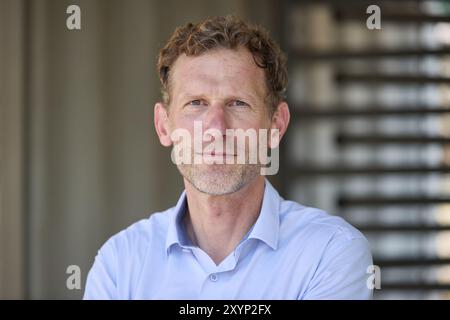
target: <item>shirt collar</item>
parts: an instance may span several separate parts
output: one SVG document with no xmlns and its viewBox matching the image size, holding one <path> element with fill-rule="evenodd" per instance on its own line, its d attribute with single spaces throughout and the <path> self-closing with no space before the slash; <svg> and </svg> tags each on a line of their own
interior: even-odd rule
<svg viewBox="0 0 450 320">
<path fill-rule="evenodd" d="M 277 192 L 267 179 L 265 179 L 265 186 L 262 205 L 259 216 L 248 237 L 261 240 L 273 249 L 276 250 L 278 246 L 279 228 L 279 206 L 281 198 Z M 188 240 L 182 228 L 181 219 L 184 215 L 186 211 L 186 192 L 183 191 L 176 205 L 169 214 L 169 223 L 165 247 L 167 255 L 171 246 L 176 243 L 183 247 L 189 244 Z"/>
<path fill-rule="evenodd" d="M 165 248 L 167 255 L 171 246 L 176 243 L 182 246 L 184 242 L 184 236 L 183 231 L 181 228 L 181 224 L 179 223 L 181 218 L 185 214 L 186 210 L 186 193 L 187 192 L 183 191 L 176 205 L 173 209 L 169 214 L 169 222 Z"/>
<path fill-rule="evenodd" d="M 278 193 L 266 178 L 265 180 L 265 188 L 264 192 L 263 201 L 261 208 L 260 214 L 248 238 L 258 239 L 264 242 L 273 249 L 276 250 L 278 246 L 279 228 L 279 209 L 281 198 Z"/>
</svg>

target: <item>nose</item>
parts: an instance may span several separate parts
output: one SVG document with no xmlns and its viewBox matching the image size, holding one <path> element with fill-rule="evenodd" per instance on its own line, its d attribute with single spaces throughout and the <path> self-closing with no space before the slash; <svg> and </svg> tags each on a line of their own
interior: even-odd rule
<svg viewBox="0 0 450 320">
<path fill-rule="evenodd" d="M 227 121 L 225 108 L 225 104 L 221 103 L 222 102 L 218 102 L 210 105 L 205 115 L 203 124 L 204 130 L 210 129 L 214 129 L 218 130 L 222 133 L 222 137 L 226 135 L 226 130 L 228 126 Z"/>
</svg>

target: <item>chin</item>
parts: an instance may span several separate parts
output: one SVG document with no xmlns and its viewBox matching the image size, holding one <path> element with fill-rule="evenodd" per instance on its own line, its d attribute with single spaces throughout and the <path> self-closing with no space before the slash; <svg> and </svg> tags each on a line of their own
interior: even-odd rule
<svg viewBox="0 0 450 320">
<path fill-rule="evenodd" d="M 250 167 L 243 165 L 231 165 L 216 164 L 212 165 L 207 165 L 183 167 L 179 167 L 179 170 L 183 176 L 194 188 L 203 193 L 211 195 L 224 195 L 233 193 L 238 191 L 244 187 L 259 175 L 260 167 Z"/>
</svg>

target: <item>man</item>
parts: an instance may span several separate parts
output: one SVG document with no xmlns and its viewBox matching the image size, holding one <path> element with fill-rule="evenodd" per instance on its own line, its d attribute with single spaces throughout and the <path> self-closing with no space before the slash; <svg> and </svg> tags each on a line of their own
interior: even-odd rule
<svg viewBox="0 0 450 320">
<path fill-rule="evenodd" d="M 183 132 L 195 137 L 196 123 L 211 133 L 208 139 L 223 146 L 223 140 L 237 141 L 239 131 L 274 132 L 281 138 L 286 131 L 290 118 L 288 106 L 284 100 L 287 78 L 285 59 L 279 48 L 261 28 L 249 25 L 234 16 L 212 18 L 195 25 L 189 24 L 176 30 L 159 54 L 158 67 L 162 84 L 163 100 L 155 105 L 154 123 L 161 143 L 165 146 L 184 146 L 184 161 L 176 161 L 176 151 L 172 154 L 184 181 L 185 189 L 176 206 L 136 223 L 113 237 L 100 249 L 87 280 L 84 299 L 369 299 L 373 293 L 367 284 L 369 275 L 365 272 L 372 263 L 369 245 L 363 235 L 339 217 L 333 217 L 322 211 L 282 199 L 262 174 L 264 156 L 251 164 L 249 160 L 255 152 L 247 141 L 239 147 L 232 143 L 225 151 L 205 147 L 205 141 L 190 143 L 182 142 L 177 133 Z M 267 146 L 274 152 L 278 141 L 264 137 L 257 142 L 258 147 Z M 244 152 L 244 163 L 237 161 L 238 154 Z"/>
</svg>

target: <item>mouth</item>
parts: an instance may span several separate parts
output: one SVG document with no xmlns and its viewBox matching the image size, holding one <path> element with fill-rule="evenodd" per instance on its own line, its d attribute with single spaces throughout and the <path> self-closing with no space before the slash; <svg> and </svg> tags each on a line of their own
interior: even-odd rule
<svg viewBox="0 0 450 320">
<path fill-rule="evenodd" d="M 217 153 L 213 151 L 214 152 L 208 153 L 195 153 L 202 156 L 225 157 L 232 157 L 236 156 L 235 154 L 231 154 L 218 152 Z"/>
</svg>

